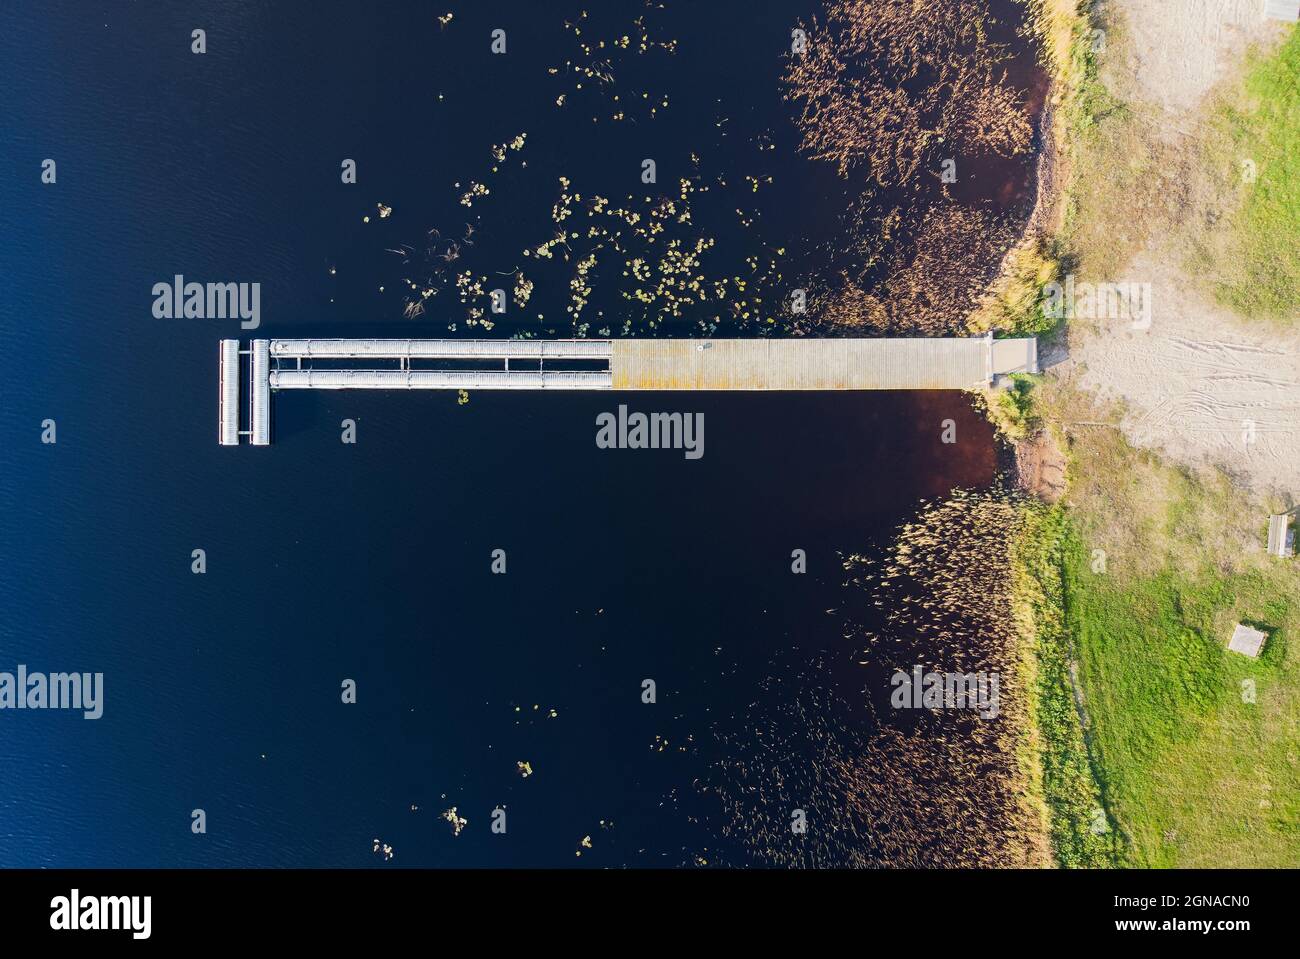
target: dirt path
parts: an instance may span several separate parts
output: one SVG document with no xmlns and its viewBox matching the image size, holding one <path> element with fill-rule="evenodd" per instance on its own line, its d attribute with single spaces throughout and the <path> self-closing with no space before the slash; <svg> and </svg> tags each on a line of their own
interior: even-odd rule
<svg viewBox="0 0 1300 959">
<path fill-rule="evenodd" d="M 1138 331 L 1125 319 L 1072 328 L 1065 368 L 1104 397 L 1121 400 L 1126 412 L 1121 426 L 1134 444 L 1159 449 L 1178 462 L 1219 466 L 1245 486 L 1281 492 L 1293 501 L 1300 496 L 1300 336 L 1260 322 L 1248 324 L 1198 293 L 1193 279 L 1184 273 L 1178 248 L 1159 236 L 1140 251 L 1118 280 L 1151 283 L 1151 328 Z M 1249 44 L 1273 42 L 1288 27 L 1263 20 L 1261 0 L 1110 0 L 1110 8 L 1125 20 L 1123 47 L 1103 71 L 1109 83 L 1131 100 L 1158 111 L 1160 134 L 1175 139 L 1196 123 L 1196 114 L 1214 85 L 1234 75 Z"/>
</svg>

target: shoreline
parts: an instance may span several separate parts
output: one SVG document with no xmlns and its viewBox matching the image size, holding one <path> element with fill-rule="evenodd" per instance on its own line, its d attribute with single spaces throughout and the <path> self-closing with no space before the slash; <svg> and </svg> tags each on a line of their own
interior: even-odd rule
<svg viewBox="0 0 1300 959">
<path fill-rule="evenodd" d="M 1235 34 L 1233 11 L 1189 3 L 1188 11 L 1162 18 L 1146 0 L 1124 0 L 1106 8 L 1105 21 L 1069 0 L 1032 0 L 1053 73 L 1052 115 L 1039 118 L 1053 136 L 1039 180 L 1049 192 L 1016 248 L 1042 254 L 1037 275 L 1009 255 L 1001 306 L 1024 306 L 1031 291 L 1067 270 L 1086 281 L 1149 280 L 1159 303 L 1152 330 L 1063 322 L 1044 333 L 1044 375 L 1019 382 L 1015 393 L 987 396 L 988 412 L 1009 452 L 1009 473 L 1024 494 L 1025 532 L 1014 547 L 1018 569 L 1014 591 L 1026 668 L 1036 677 L 1026 752 L 1036 758 L 1035 796 L 1049 825 L 1055 863 L 1062 867 L 1295 866 L 1297 849 L 1282 824 L 1280 798 L 1300 791 L 1300 773 L 1280 751 L 1300 703 L 1300 666 L 1293 637 L 1300 632 L 1300 565 L 1264 556 L 1264 520 L 1295 501 L 1258 480 L 1276 473 L 1292 433 L 1277 424 L 1295 397 L 1279 389 L 1226 399 L 1212 381 L 1247 382 L 1267 367 L 1271 380 L 1293 379 L 1270 358 L 1294 339 L 1294 331 L 1250 327 L 1247 314 L 1212 293 L 1215 282 L 1246 277 L 1224 253 L 1259 236 L 1294 235 L 1294 208 L 1268 207 L 1269 225 L 1243 238 L 1237 214 L 1257 196 L 1253 179 L 1238 178 L 1239 157 L 1252 156 L 1262 179 L 1285 169 L 1285 155 L 1258 151 L 1288 139 L 1286 85 L 1297 69 L 1296 33 L 1274 35 L 1254 21 Z M 1178 50 L 1210 42 L 1201 88 L 1160 98 Z M 1035 486 L 1034 456 L 1047 443 L 1062 458 L 1061 494 L 1054 503 Z M 1227 639 L 1237 622 L 1257 623 L 1272 643 L 1257 660 L 1227 650 Z M 1132 46 L 1166 33 L 1180 44 L 1157 64 L 1130 58 Z M 1241 446 L 1239 416 L 1259 418 L 1261 455 Z M 1159 132 L 1174 119 L 1182 136 L 1172 141 Z M 1174 200 L 1164 195 L 1169 181 L 1182 185 Z M 1295 292 L 1279 279 L 1276 296 Z M 1250 85 L 1268 81 L 1268 97 Z"/>
<path fill-rule="evenodd" d="M 1067 607 L 1066 566 L 1075 536 L 1064 498 L 1068 492 L 1068 461 L 1053 424 L 1035 413 L 1030 396 L 1039 377 L 1027 377 L 1007 390 L 988 390 L 979 395 L 987 416 L 995 424 L 1000 466 L 1022 496 L 1020 528 L 1010 544 L 1012 564 L 1011 604 L 1020 639 L 1020 664 L 1028 697 L 1021 749 L 1029 803 L 1039 817 L 1049 845 L 1049 867 L 1110 867 L 1118 855 L 1089 733 L 1079 709 L 1078 660 Z M 1040 318 L 1041 287 L 1061 274 L 1060 243 L 1070 174 L 1069 109 L 1091 74 L 1068 70 L 1075 47 L 1091 27 L 1089 16 L 1061 0 L 1040 0 L 1027 11 L 1051 84 L 1036 123 L 1040 148 L 1035 170 L 1035 203 L 1018 242 L 1005 254 L 1000 271 L 972 319 L 996 327 L 998 313 L 1012 327 Z M 1049 353 L 1062 328 L 1055 325 L 1039 334 Z"/>
</svg>

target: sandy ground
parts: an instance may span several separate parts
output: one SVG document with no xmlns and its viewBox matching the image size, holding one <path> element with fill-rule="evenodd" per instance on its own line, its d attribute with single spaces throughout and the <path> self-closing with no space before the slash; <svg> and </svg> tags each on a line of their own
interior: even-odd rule
<svg viewBox="0 0 1300 959">
<path fill-rule="evenodd" d="M 1122 423 L 1125 433 L 1135 445 L 1158 449 L 1183 464 L 1218 466 L 1244 486 L 1281 492 L 1293 500 L 1300 495 L 1300 336 L 1284 336 L 1266 327 L 1244 327 L 1229 313 L 1195 299 L 1184 276 L 1149 253 L 1143 253 L 1133 262 L 1129 274 L 1152 282 L 1152 325 L 1148 331 L 1133 330 L 1131 321 L 1106 321 L 1070 345 L 1079 381 L 1106 399 L 1121 400 L 1127 411 Z"/>
<path fill-rule="evenodd" d="M 1110 64 L 1118 79 L 1132 79 L 1134 88 L 1145 102 L 1162 108 L 1173 116 L 1196 108 L 1212 86 L 1230 76 L 1248 45 L 1277 32 L 1276 25 L 1264 21 L 1262 0 L 1105 0 L 1105 12 L 1118 14 L 1123 20 L 1122 34 L 1127 34 L 1124 55 Z"/>
<path fill-rule="evenodd" d="M 1109 279 L 1151 283 L 1152 321 L 1148 330 L 1135 330 L 1131 321 L 1119 320 L 1072 328 L 1063 370 L 1107 398 L 1121 400 L 1126 411 L 1121 427 L 1134 444 L 1159 449 L 1179 463 L 1216 465 L 1247 487 L 1280 493 L 1292 503 L 1300 499 L 1300 336 L 1267 324 L 1248 324 L 1196 292 L 1194 283 L 1181 272 L 1180 255 L 1158 238 L 1138 254 L 1123 275 Z M 1123 49 L 1110 59 L 1108 82 L 1162 114 L 1162 129 L 1175 138 L 1196 122 L 1196 112 L 1213 86 L 1235 75 L 1251 42 L 1275 42 L 1287 26 L 1263 20 L 1261 0 L 1109 0 L 1109 7 L 1128 23 Z"/>
</svg>

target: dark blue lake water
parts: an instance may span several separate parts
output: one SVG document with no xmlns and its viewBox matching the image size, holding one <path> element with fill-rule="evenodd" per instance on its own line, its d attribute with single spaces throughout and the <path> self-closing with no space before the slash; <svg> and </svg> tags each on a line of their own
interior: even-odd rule
<svg viewBox="0 0 1300 959">
<path fill-rule="evenodd" d="M 0 331 L 0 669 L 103 671 L 104 717 L 57 711 L 0 711 L 0 865 L 383 866 L 372 840 L 393 845 L 393 866 L 680 865 L 708 848 L 711 860 L 745 861 L 692 799 L 691 784 L 709 778 L 717 735 L 743 730 L 756 701 L 780 695 L 779 670 L 824 661 L 829 681 L 855 691 L 863 681 L 833 609 L 842 601 L 840 554 L 879 545 L 923 498 L 992 481 L 992 433 L 961 394 L 624 395 L 634 409 L 704 412 L 707 452 L 695 462 L 677 452 L 597 450 L 595 414 L 615 407 L 608 395 L 473 394 L 462 407 L 454 394 L 288 394 L 276 398 L 273 447 L 225 449 L 216 444 L 216 339 L 246 334 L 231 320 L 155 320 L 150 287 L 173 276 L 262 283 L 262 335 L 446 335 L 450 313 L 436 297 L 420 320 L 403 320 L 401 244 L 476 226 L 475 270 L 512 270 L 523 246 L 549 236 L 556 169 L 615 194 L 640 193 L 640 158 L 659 155 L 661 189 L 671 192 L 691 150 L 733 160 L 715 122 L 720 109 L 787 146 L 795 142 L 777 80 L 791 24 L 814 5 L 796 3 L 692 4 L 662 31 L 680 40 L 671 71 L 637 65 L 680 97 L 666 124 L 591 122 L 588 114 L 540 111 L 565 90 L 545 69 L 572 56 L 565 4 L 449 4 L 456 17 L 444 30 L 428 3 L 58 4 L 0 12 Z M 853 184 L 812 167 L 775 200 L 764 232 L 812 255 L 830 240 Z M 502 205 L 461 206 L 455 186 L 484 177 L 491 145 L 528 131 L 518 158 L 547 170 L 545 193 L 518 168 L 499 182 Z M 490 334 L 573 335 L 537 313 L 563 316 L 567 272 L 540 275 L 535 301 Z M 729 221 L 712 230 L 722 254 L 742 263 L 752 241 Z M 510 53 L 491 56 L 488 30 L 508 27 Z M 469 823 L 458 837 L 439 815 L 453 805 Z M 340 183 L 342 159 L 356 159 L 359 183 Z M 689 314 L 666 330 L 690 336 L 701 317 Z M 507 575 L 490 573 L 490 552 L 507 550 Z M 487 829 L 496 806 L 509 815 L 504 836 Z M 956 420 L 959 443 L 940 444 L 943 419 Z M 807 550 L 808 574 L 790 573 L 794 548 Z M 358 443 L 340 443 L 342 419 L 357 421 Z M 207 29 L 207 54 L 191 53 L 193 28 Z M 357 681 L 358 703 L 340 703 L 342 680 Z M 191 574 L 193 549 L 206 550 L 207 574 Z M 43 159 L 57 160 L 57 183 L 41 183 Z M 57 422 L 57 444 L 41 444 L 43 420 Z M 189 829 L 195 808 L 207 812 L 205 836 Z M 656 680 L 657 703 L 641 702 L 643 679 Z M 626 21 L 650 11 L 637 2 L 618 14 Z"/>
</svg>

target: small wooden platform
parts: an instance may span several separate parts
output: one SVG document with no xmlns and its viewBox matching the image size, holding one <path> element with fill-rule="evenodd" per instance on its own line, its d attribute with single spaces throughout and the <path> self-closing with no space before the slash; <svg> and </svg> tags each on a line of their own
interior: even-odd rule
<svg viewBox="0 0 1300 959">
<path fill-rule="evenodd" d="M 1267 638 L 1267 634 L 1242 624 L 1237 623 L 1228 645 L 1230 650 L 1255 658 L 1257 658 Z"/>
<path fill-rule="evenodd" d="M 1275 514 L 1270 516 L 1269 522 L 1267 544 L 1267 554 L 1282 557 L 1291 557 L 1294 553 L 1294 541 L 1290 526 L 1290 514 Z"/>
</svg>

